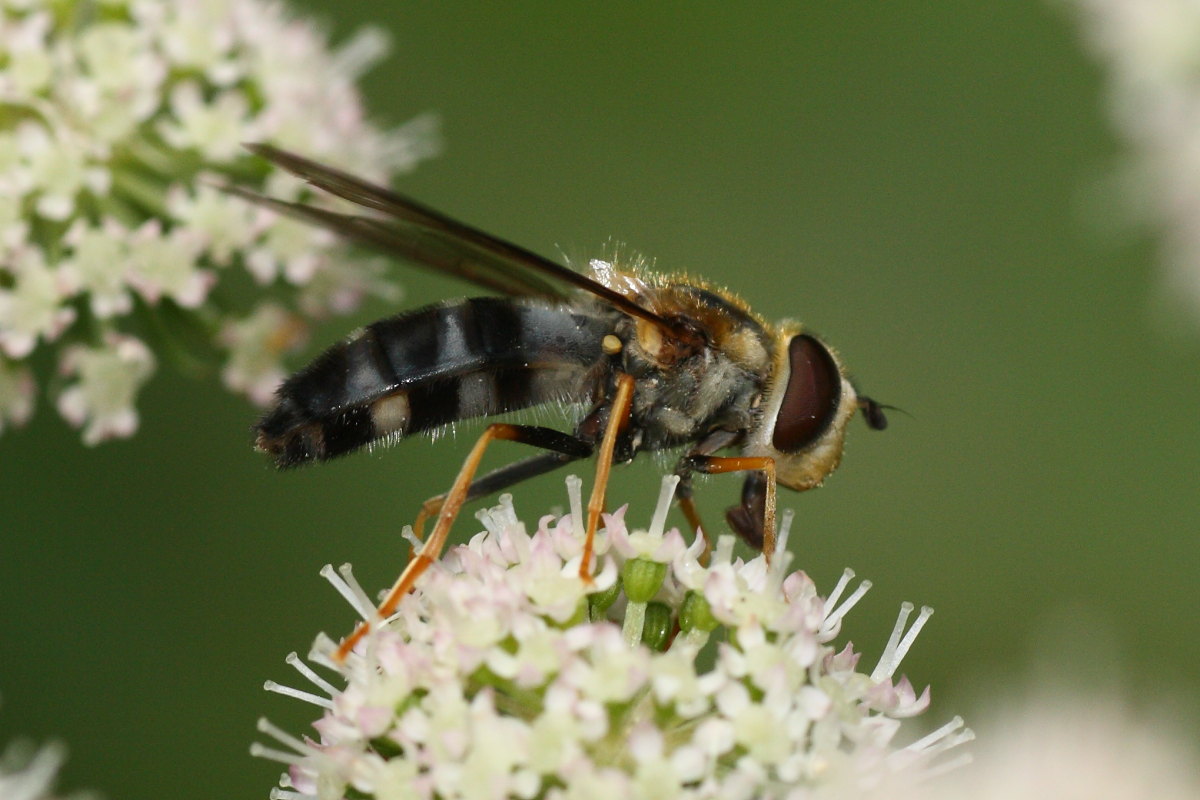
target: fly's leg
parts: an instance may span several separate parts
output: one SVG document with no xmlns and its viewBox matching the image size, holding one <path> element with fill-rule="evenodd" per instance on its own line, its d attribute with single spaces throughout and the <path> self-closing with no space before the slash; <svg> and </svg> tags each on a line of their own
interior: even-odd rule
<svg viewBox="0 0 1200 800">
<path fill-rule="evenodd" d="M 590 456 L 592 449 L 590 445 L 570 454 L 563 452 L 550 452 L 501 467 L 473 481 L 467 491 L 466 502 L 498 492 L 522 481 L 551 471 L 570 462 Z M 423 503 L 412 525 L 413 531 L 418 539 L 424 539 L 424 528 L 429 518 L 436 515 L 441 509 L 447 497 L 446 492 L 430 498 Z"/>
<path fill-rule="evenodd" d="M 731 528 L 750 546 L 761 551 L 764 546 L 764 526 L 763 521 L 766 499 L 766 477 L 760 471 L 748 475 L 743 485 L 741 504 L 730 507 L 726 512 L 726 519 Z"/>
<path fill-rule="evenodd" d="M 568 434 L 548 428 L 508 424 L 492 424 L 484 431 L 466 459 L 455 481 L 443 500 L 437 513 L 437 521 L 430 536 L 407 565 L 380 605 L 377 613 L 383 619 L 394 613 L 402 598 L 411 591 L 418 579 L 441 554 L 451 527 L 469 494 L 476 471 L 489 444 L 498 439 L 523 443 L 575 457 L 583 457 L 591 452 L 592 445 Z M 357 643 L 370 629 L 370 622 L 362 622 L 340 645 L 335 655 L 335 660 L 342 661 Z"/>
<path fill-rule="evenodd" d="M 711 549 L 711 540 L 708 535 L 709 529 L 703 525 L 693 497 L 692 473 L 697 469 L 692 463 L 695 459 L 709 456 L 713 453 L 736 443 L 744 433 L 739 431 L 716 430 L 712 432 L 699 442 L 696 447 L 678 462 L 675 473 L 680 479 L 676 489 L 676 496 L 682 511 L 694 533 L 704 536 L 705 545 L 699 559 L 701 564 L 707 565 Z"/>
<path fill-rule="evenodd" d="M 758 474 L 749 477 L 744 488 L 742 506 L 733 508 L 727 516 L 732 527 L 752 544 L 756 544 L 748 534 L 760 521 L 762 526 L 759 547 L 769 561 L 773 557 L 776 545 L 775 517 L 776 513 L 776 480 L 774 459 L 769 457 L 747 456 L 736 457 L 694 456 L 685 459 L 693 471 L 709 474 L 718 474 L 743 471 L 754 471 Z"/>
<path fill-rule="evenodd" d="M 698 559 L 700 564 L 707 566 L 712 547 L 706 528 L 703 524 L 694 500 L 690 474 L 686 479 L 682 478 L 676 489 L 676 495 L 680 508 L 693 532 L 704 537 L 704 547 Z"/>
<path fill-rule="evenodd" d="M 580 567 L 580 577 L 589 585 L 592 581 L 591 561 L 593 556 L 595 535 L 603 508 L 617 438 L 621 429 L 627 425 L 632 403 L 635 382 L 632 376 L 621 373 L 617 378 L 617 387 L 612 400 L 604 434 L 599 446 L 595 483 L 588 505 L 588 517 L 586 534 Z"/>
</svg>

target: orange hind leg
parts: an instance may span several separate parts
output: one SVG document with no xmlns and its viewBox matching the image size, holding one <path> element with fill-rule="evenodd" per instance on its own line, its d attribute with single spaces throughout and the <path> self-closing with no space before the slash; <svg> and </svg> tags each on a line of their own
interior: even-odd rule
<svg viewBox="0 0 1200 800">
<path fill-rule="evenodd" d="M 437 520 L 430 536 L 411 559 L 377 609 L 379 617 L 384 618 L 394 613 L 402 598 L 411 591 L 419 578 L 442 553 L 451 527 L 463 505 L 471 496 L 473 480 L 487 448 L 493 441 L 502 440 L 520 442 L 560 453 L 569 458 L 587 457 L 592 451 L 592 445 L 576 437 L 548 428 L 500 423 L 489 425 L 469 453 L 456 479 L 447 493 L 430 499 L 422 507 L 418 520 L 422 527 L 427 516 L 437 514 Z M 370 621 L 364 621 L 357 626 L 353 633 L 343 640 L 335 654 L 335 659 L 341 662 L 371 628 Z M 486 481 L 504 470 L 499 470 L 481 480 Z"/>
<path fill-rule="evenodd" d="M 579 574 L 586 584 L 592 584 L 591 562 L 593 558 L 595 536 L 604 504 L 617 437 L 620 431 L 627 426 L 633 398 L 634 380 L 631 375 L 621 374 L 618 378 L 617 387 L 610 409 L 605 431 L 599 447 L 596 476 L 588 506 L 587 528 Z"/>
</svg>

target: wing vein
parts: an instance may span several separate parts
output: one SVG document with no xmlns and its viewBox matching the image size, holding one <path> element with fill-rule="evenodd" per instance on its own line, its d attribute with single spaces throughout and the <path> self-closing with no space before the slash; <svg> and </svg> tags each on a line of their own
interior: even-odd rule
<svg viewBox="0 0 1200 800">
<path fill-rule="evenodd" d="M 392 190 L 268 144 L 256 143 L 246 145 L 251 151 L 325 191 L 363 207 L 385 214 L 388 220 L 327 211 L 305 204 L 271 199 L 240 187 L 226 187 L 235 194 L 258 204 L 322 226 L 361 243 L 401 255 L 408 260 L 457 275 L 485 287 L 500 292 L 562 299 L 566 297 L 548 278 L 595 295 L 624 312 L 653 323 L 669 335 L 678 335 L 677 325 L 613 289 L 510 242 L 456 220 Z"/>
</svg>

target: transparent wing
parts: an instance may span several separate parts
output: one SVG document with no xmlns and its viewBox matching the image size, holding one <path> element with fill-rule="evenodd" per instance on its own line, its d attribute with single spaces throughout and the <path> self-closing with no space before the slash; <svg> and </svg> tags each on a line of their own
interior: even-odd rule
<svg viewBox="0 0 1200 800">
<path fill-rule="evenodd" d="M 627 313 L 657 324 L 668 335 L 675 332 L 675 324 L 608 287 L 523 248 L 458 221 L 405 196 L 342 171 L 267 144 L 249 144 L 248 149 L 317 187 L 378 214 L 366 215 L 339 213 L 305 204 L 270 198 L 237 186 L 225 187 L 231 192 L 253 202 L 328 229 L 351 240 L 400 257 L 421 266 L 451 274 L 499 293 L 564 300 L 571 288 L 587 291 Z"/>
</svg>

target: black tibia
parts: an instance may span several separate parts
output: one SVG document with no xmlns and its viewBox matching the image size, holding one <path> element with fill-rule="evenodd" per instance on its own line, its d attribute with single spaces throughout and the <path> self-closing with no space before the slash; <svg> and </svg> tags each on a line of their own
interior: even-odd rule
<svg viewBox="0 0 1200 800">
<path fill-rule="evenodd" d="M 757 550 L 763 550 L 764 534 L 763 524 L 765 512 L 767 484 L 767 477 L 762 472 L 750 472 L 743 485 L 741 505 L 732 506 L 726 510 L 726 519 L 730 527 L 751 547 Z"/>
<path fill-rule="evenodd" d="M 575 436 L 550 428 L 537 426 L 510 424 L 496 424 L 489 427 L 495 432 L 494 439 L 519 443 L 550 451 L 497 469 L 472 482 L 466 492 L 466 499 L 473 499 L 504 489 L 521 481 L 552 470 L 566 463 L 591 456 L 594 450 L 594 445 Z"/>
<path fill-rule="evenodd" d="M 500 423 L 489 426 L 481 441 L 511 441 L 550 451 L 499 468 L 477 479 L 469 478 L 470 482 L 456 502 L 460 505 L 464 502 L 489 495 L 573 461 L 589 457 L 594 451 L 593 444 L 554 429 L 536 426 Z M 429 498 L 424 504 L 413 524 L 413 530 L 419 538 L 423 537 L 426 520 L 440 512 L 450 496 L 450 492 Z M 472 477 L 482 455 L 478 443 L 472 454 L 462 468 Z"/>
<path fill-rule="evenodd" d="M 499 468 L 472 482 L 467 493 L 467 500 L 472 500 L 499 492 L 523 481 L 552 471 L 562 466 L 590 455 L 590 446 L 588 453 L 581 455 L 571 455 L 559 452 L 550 452 L 528 458 Z"/>
<path fill-rule="evenodd" d="M 593 445 L 577 437 L 552 428 L 527 425 L 505 424 L 505 435 L 496 437 L 508 441 L 512 441 L 551 451 L 575 459 L 589 457 L 593 451 Z"/>
</svg>

